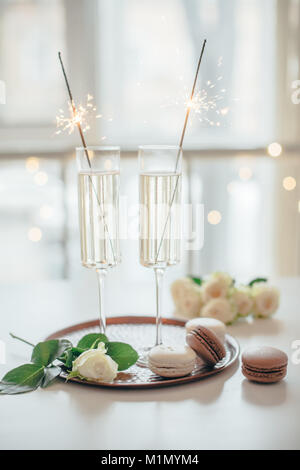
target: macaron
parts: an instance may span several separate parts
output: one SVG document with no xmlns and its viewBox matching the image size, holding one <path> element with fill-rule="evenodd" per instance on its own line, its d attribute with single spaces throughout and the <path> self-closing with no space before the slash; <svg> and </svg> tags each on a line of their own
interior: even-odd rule
<svg viewBox="0 0 300 470">
<path fill-rule="evenodd" d="M 148 356 L 148 365 L 151 371 L 160 376 L 169 378 L 182 377 L 188 375 L 193 371 L 196 361 L 196 354 L 191 348 L 186 345 L 173 347 L 173 346 L 158 345 L 151 349 Z"/>
<path fill-rule="evenodd" d="M 242 374 L 249 380 L 261 383 L 274 383 L 280 381 L 285 377 L 287 372 L 288 356 L 281 350 L 271 347 L 264 346 L 256 348 L 248 349 L 242 354 Z"/>
<path fill-rule="evenodd" d="M 187 334 L 186 339 L 187 343 L 207 365 L 214 366 L 226 356 L 226 351 L 224 346 L 222 342 L 214 332 L 208 328 L 203 326 L 199 326 L 198 328 L 192 330 Z"/>
<path fill-rule="evenodd" d="M 188 333 L 192 330 L 200 326 L 203 326 L 210 329 L 211 330 L 218 336 L 220 340 L 224 343 L 225 339 L 226 328 L 225 324 L 221 321 L 217 319 L 204 317 L 199 317 L 188 321 L 185 325 L 186 331 L 186 333 Z"/>
</svg>

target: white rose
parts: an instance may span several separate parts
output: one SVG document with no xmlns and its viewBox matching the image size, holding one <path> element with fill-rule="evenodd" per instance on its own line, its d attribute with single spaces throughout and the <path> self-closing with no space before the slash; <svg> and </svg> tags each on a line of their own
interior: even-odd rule
<svg viewBox="0 0 300 470">
<path fill-rule="evenodd" d="M 251 295 L 251 289 L 245 286 L 241 286 L 237 288 L 233 288 L 232 292 L 230 297 L 232 300 L 236 305 L 237 309 L 237 313 L 242 316 L 246 316 L 250 314 L 253 308 L 254 301 Z"/>
<path fill-rule="evenodd" d="M 221 298 L 212 299 L 202 308 L 201 313 L 201 317 L 208 317 L 217 319 L 225 323 L 231 323 L 234 319 L 237 313 L 236 306 L 227 299 L 220 297 Z"/>
<path fill-rule="evenodd" d="M 197 285 L 192 279 L 188 278 L 177 279 L 172 285 L 171 288 L 171 292 L 176 308 L 178 314 L 188 318 L 192 318 L 196 316 L 199 316 L 202 305 L 201 292 L 200 286 Z"/>
<path fill-rule="evenodd" d="M 113 381 L 117 374 L 118 365 L 110 356 L 106 355 L 106 351 L 104 343 L 99 343 L 98 348 L 85 351 L 73 362 L 72 372 L 78 372 L 78 374 L 84 378 L 96 380 L 100 382 L 109 382 Z"/>
<path fill-rule="evenodd" d="M 279 305 L 279 292 L 277 288 L 261 284 L 257 284 L 252 287 L 252 294 L 254 301 L 254 317 L 268 317 L 275 313 Z"/>
<path fill-rule="evenodd" d="M 229 288 L 232 284 L 232 278 L 228 274 L 219 272 L 215 272 L 205 281 L 201 287 L 202 297 L 204 303 L 206 303 L 212 299 L 223 298 L 227 297 L 229 290 Z"/>
<path fill-rule="evenodd" d="M 211 274 L 208 280 L 210 280 L 211 279 L 220 281 L 222 284 L 228 286 L 226 287 L 230 287 L 233 283 L 233 279 L 228 273 L 222 272 L 215 272 Z"/>
</svg>

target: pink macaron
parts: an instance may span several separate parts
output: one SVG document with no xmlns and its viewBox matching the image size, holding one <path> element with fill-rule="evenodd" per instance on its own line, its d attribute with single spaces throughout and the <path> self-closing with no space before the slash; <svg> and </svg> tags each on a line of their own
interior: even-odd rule
<svg viewBox="0 0 300 470">
<path fill-rule="evenodd" d="M 187 343 L 197 354 L 205 363 L 211 366 L 214 366 L 226 356 L 226 351 L 224 346 L 222 342 L 218 336 L 211 330 L 203 326 L 199 326 L 187 333 L 186 338 Z"/>
<path fill-rule="evenodd" d="M 260 347 L 248 349 L 242 354 L 242 374 L 249 380 L 261 383 L 274 383 L 280 381 L 285 377 L 287 372 L 288 356 L 281 350 L 272 347 L 264 347 Z"/>
</svg>

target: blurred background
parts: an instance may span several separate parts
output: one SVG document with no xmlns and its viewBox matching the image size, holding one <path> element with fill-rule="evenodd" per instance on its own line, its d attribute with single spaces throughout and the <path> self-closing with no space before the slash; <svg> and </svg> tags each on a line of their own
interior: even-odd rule
<svg viewBox="0 0 300 470">
<path fill-rule="evenodd" d="M 63 112 L 68 115 L 67 95 L 57 56 L 58 50 L 62 52 L 76 102 L 85 105 L 88 93 L 93 96 L 92 103 L 97 109 L 86 134 L 88 144 L 114 144 L 122 147 L 122 193 L 133 205 L 138 201 L 137 146 L 141 144 L 178 144 L 184 119 L 186 96 L 191 87 L 203 38 L 208 38 L 197 88 L 200 98 L 207 100 L 200 113 L 193 109 L 184 144 L 185 163 L 184 200 L 204 205 L 204 246 L 200 251 L 184 252 L 182 264 L 171 270 L 169 280 L 185 273 L 203 274 L 216 270 L 227 270 L 240 281 L 259 275 L 274 276 L 296 276 L 300 274 L 299 230 L 300 208 L 300 0 L 5 0 L 0 0 L 0 79 L 6 86 L 6 104 L 0 104 L 0 281 L 28 281 L 81 278 L 89 275 L 80 263 L 79 234 L 77 215 L 77 182 L 74 149 L 80 143 L 77 131 L 71 134 L 56 127 L 56 116 Z M 153 277 L 151 272 L 139 266 L 137 239 L 122 240 L 123 263 L 114 271 L 113 279 L 139 282 Z M 132 205 L 128 213 L 129 225 L 137 225 L 137 207 Z"/>
</svg>

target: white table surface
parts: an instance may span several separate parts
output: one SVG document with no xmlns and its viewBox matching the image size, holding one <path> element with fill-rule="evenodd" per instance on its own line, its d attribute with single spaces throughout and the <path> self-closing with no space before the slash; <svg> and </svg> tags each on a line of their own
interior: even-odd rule
<svg viewBox="0 0 300 470">
<path fill-rule="evenodd" d="M 229 332 L 238 338 L 242 349 L 250 345 L 270 345 L 281 348 L 288 353 L 290 360 L 287 379 L 275 385 L 258 385 L 247 381 L 241 373 L 239 362 L 223 373 L 199 382 L 170 388 L 130 391 L 98 389 L 60 381 L 48 389 L 16 396 L 0 396 L 0 449 L 239 449 L 300 449 L 300 365 L 292 364 L 292 341 L 300 338 L 300 279 L 282 279 L 274 283 L 280 287 L 282 295 L 280 310 L 272 320 L 256 320 L 253 324 L 241 323 L 229 328 Z M 30 347 L 9 338 L 9 331 L 36 342 L 55 330 L 96 317 L 96 295 L 94 283 L 63 281 L 50 281 L 36 284 L 13 284 L 0 286 L 1 316 L 0 339 L 6 343 L 6 364 L 0 364 L 0 376 L 10 369 L 27 361 L 30 355 Z M 153 293 L 149 285 L 131 286 L 109 286 L 110 311 L 114 314 L 151 313 L 154 308 Z M 165 310 L 171 314 L 172 309 L 171 302 L 167 298 Z"/>
</svg>

